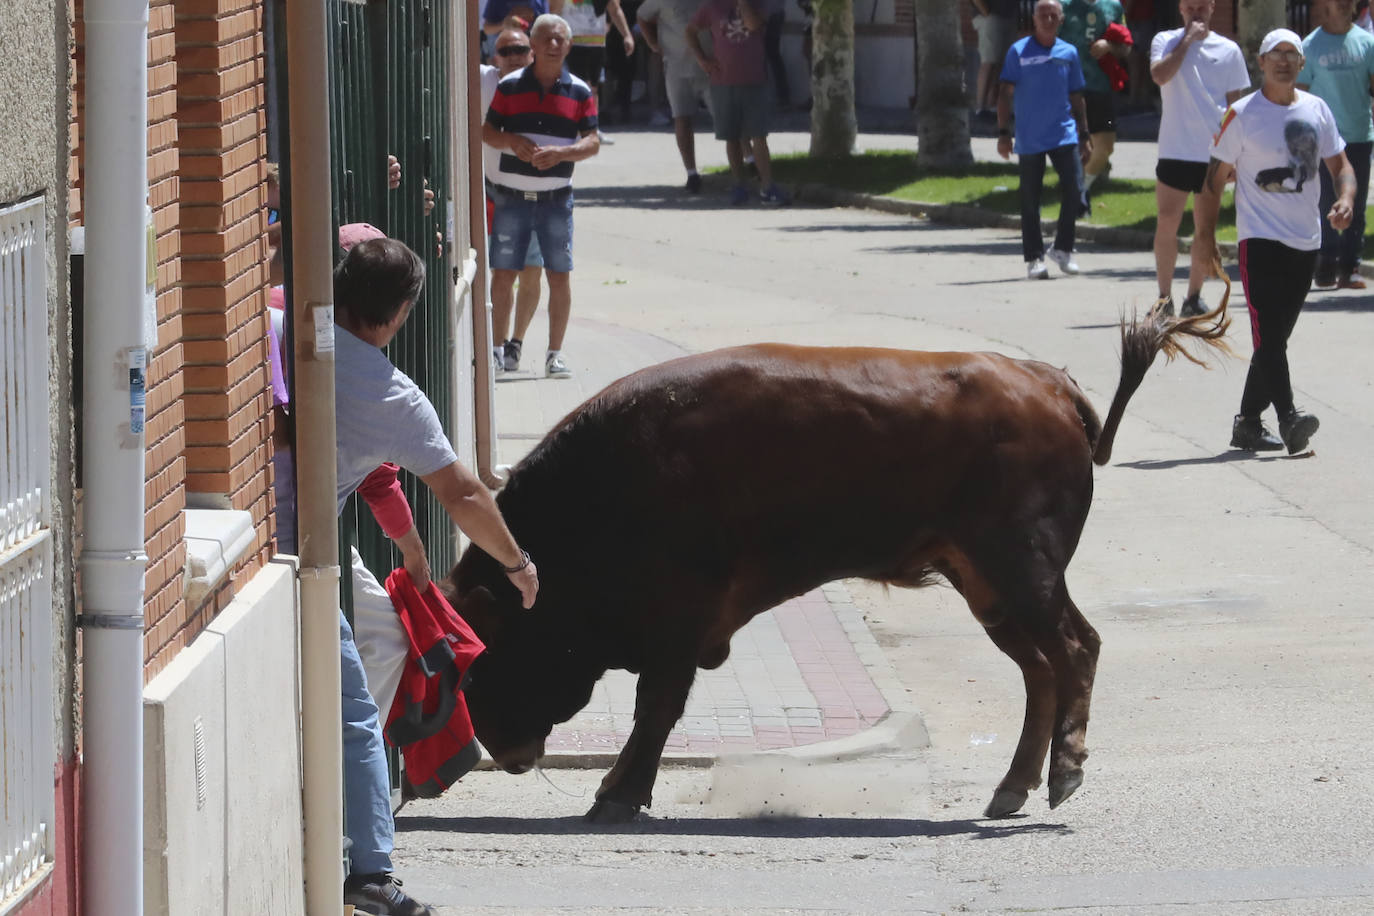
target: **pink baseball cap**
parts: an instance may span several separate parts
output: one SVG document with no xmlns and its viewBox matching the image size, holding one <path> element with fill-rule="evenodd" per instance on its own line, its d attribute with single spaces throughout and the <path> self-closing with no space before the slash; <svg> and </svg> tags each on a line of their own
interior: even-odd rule
<svg viewBox="0 0 1374 916">
<path fill-rule="evenodd" d="M 386 238 L 385 234 L 374 226 L 368 223 L 363 222 L 341 225 L 339 231 L 339 246 L 347 253 L 354 245 L 367 240 Z"/>
</svg>

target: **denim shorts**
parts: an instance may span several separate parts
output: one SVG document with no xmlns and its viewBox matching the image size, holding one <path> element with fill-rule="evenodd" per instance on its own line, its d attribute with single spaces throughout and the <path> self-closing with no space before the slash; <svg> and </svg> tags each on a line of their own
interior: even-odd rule
<svg viewBox="0 0 1374 916">
<path fill-rule="evenodd" d="M 536 238 L 545 269 L 555 273 L 572 272 L 573 196 L 571 187 L 535 193 L 532 200 L 523 192 L 492 184 L 489 190 L 494 203 L 489 258 L 491 269 L 518 271 L 529 265 L 531 240 Z"/>
</svg>

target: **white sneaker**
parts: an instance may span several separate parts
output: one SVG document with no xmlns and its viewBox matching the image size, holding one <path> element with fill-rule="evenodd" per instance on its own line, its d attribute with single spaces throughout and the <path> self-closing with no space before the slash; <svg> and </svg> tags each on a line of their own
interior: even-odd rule
<svg viewBox="0 0 1374 916">
<path fill-rule="evenodd" d="M 549 354 L 546 359 L 546 376 L 550 378 L 569 378 L 572 374 L 561 354 Z"/>
<path fill-rule="evenodd" d="M 1080 273 L 1080 269 L 1074 260 L 1072 252 L 1064 252 L 1052 247 L 1048 253 L 1048 257 L 1058 265 L 1063 273 L 1067 275 L 1076 275 Z"/>
<path fill-rule="evenodd" d="M 1048 279 L 1049 272 L 1043 259 L 1037 259 L 1027 263 L 1027 275 L 1028 279 Z"/>
</svg>

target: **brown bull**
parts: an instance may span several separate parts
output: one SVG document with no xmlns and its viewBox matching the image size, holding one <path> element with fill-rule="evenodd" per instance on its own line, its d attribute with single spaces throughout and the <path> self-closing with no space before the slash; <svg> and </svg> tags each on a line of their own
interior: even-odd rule
<svg viewBox="0 0 1374 916">
<path fill-rule="evenodd" d="M 498 501 L 511 530 L 539 563 L 542 585 L 536 606 L 528 613 L 494 560 L 474 546 L 451 574 L 461 611 L 490 649 L 473 667 L 467 698 L 478 737 L 502 767 L 520 773 L 537 763 L 551 728 L 581 710 L 604 671 L 618 667 L 638 674 L 634 728 L 587 816 L 600 821 L 627 820 L 649 803 L 665 741 L 683 711 L 697 668 L 716 668 L 728 658 L 731 636 L 757 614 L 832 580 L 854 577 L 914 588 L 942 575 L 960 592 L 993 641 L 1022 669 L 1027 697 L 1023 730 L 1010 766 L 986 810 L 989 817 L 1009 816 L 1038 785 L 1049 752 L 1049 806 L 1066 800 L 1082 782 L 1086 729 L 1100 639 L 1070 598 L 1064 579 L 1091 505 L 1094 463 L 1106 463 L 1124 407 L 1159 350 L 1176 353 L 1179 333 L 1214 341 L 1224 332 L 1224 300 L 1209 324 L 1156 317 L 1123 327 L 1122 376 L 1105 428 L 1072 377 L 1046 364 L 997 355 L 761 345 L 710 352 L 654 366 L 614 383 L 567 416 L 514 471 Z"/>
</svg>

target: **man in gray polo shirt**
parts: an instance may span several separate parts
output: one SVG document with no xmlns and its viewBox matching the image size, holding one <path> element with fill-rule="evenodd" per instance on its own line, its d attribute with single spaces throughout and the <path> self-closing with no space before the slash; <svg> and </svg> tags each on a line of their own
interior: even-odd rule
<svg viewBox="0 0 1374 916">
<path fill-rule="evenodd" d="M 537 569 L 509 532 L 488 489 L 459 463 L 431 402 L 382 352 L 406 320 L 423 287 L 426 269 L 418 256 L 400 241 L 382 238 L 356 243 L 334 272 L 336 310 L 335 375 L 338 506 L 383 462 L 392 462 L 414 473 L 436 496 L 456 525 L 504 567 L 525 608 L 532 607 L 538 591 Z M 387 765 L 379 711 L 369 688 L 351 627 L 341 611 L 340 624 L 344 798 L 352 868 L 344 886 L 344 901 L 368 912 L 423 916 L 431 911 L 407 896 L 391 877 L 394 828 Z M 381 633 L 387 628 L 401 629 L 398 615 L 365 602 L 370 611 L 355 617 L 355 627 Z M 358 575 L 376 584 L 364 567 Z"/>
</svg>

